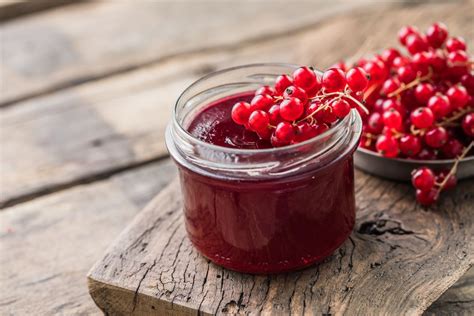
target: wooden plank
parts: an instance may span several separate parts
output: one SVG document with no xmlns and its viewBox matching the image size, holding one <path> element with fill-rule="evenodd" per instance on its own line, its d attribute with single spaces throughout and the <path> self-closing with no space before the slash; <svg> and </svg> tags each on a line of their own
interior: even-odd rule
<svg viewBox="0 0 474 316">
<path fill-rule="evenodd" d="M 2 58 L 0 62 L 0 73 L 4 75 L 0 96 L 0 105 L 7 105 L 26 98 L 43 94 L 79 83 L 130 70 L 138 66 L 166 59 L 179 54 L 207 50 L 217 47 L 238 47 L 243 42 L 251 42 L 300 29 L 316 23 L 321 19 L 337 12 L 354 8 L 371 0 L 358 0 L 347 3 L 340 1 L 298 1 L 289 6 L 282 2 L 269 4 L 261 1 L 247 2 L 244 6 L 237 0 L 221 2 L 222 1 L 102 1 L 67 7 L 4 24 L 0 28 L 2 39 Z"/>
<path fill-rule="evenodd" d="M 33 13 L 49 9 L 68 4 L 75 3 L 85 0 L 36 0 L 32 1 L 22 0 L 3 0 L 0 4 L 0 24 L 8 20 L 19 17 L 24 15 Z"/>
<path fill-rule="evenodd" d="M 457 282 L 442 295 L 425 313 L 425 315 L 436 315 L 441 316 L 462 315 L 469 316 L 474 314 L 474 267 L 471 267 L 469 271 Z"/>
<path fill-rule="evenodd" d="M 470 213 L 474 207 L 474 180 L 464 181 L 454 193 L 448 194 L 434 211 L 425 211 L 416 205 L 410 186 L 382 180 L 357 172 L 356 177 L 357 203 L 358 207 L 356 228 L 348 241 L 329 259 L 317 266 L 297 272 L 272 276 L 255 276 L 233 272 L 216 266 L 198 254 L 187 239 L 182 219 L 180 190 L 177 181 L 166 188 L 135 219 L 107 251 L 102 260 L 98 261 L 89 274 L 89 286 L 91 294 L 98 306 L 107 314 L 130 315 L 166 314 L 181 315 L 226 313 L 294 314 L 299 315 L 308 314 L 411 315 L 420 314 L 466 271 L 474 262 L 473 221 Z"/>
<path fill-rule="evenodd" d="M 168 160 L 119 174 L 108 179 L 84 186 L 80 186 L 7 209 L 0 213 L 0 282 L 2 290 L 0 292 L 0 315 L 99 315 L 99 311 L 88 294 L 85 278 L 88 269 L 101 255 L 113 239 L 143 206 L 165 185 L 175 176 L 175 168 L 171 161 Z"/>
<path fill-rule="evenodd" d="M 343 16 L 307 30 L 229 50 L 224 49 L 214 53 L 204 52 L 183 58 L 160 63 L 148 68 L 83 85 L 48 96 L 21 103 L 16 106 L 0 109 L 0 141 L 2 145 L 2 185 L 0 195 L 0 207 L 17 202 L 95 177 L 101 174 L 154 159 L 166 154 L 163 138 L 164 129 L 169 119 L 169 114 L 179 93 L 191 82 L 208 71 L 244 63 L 285 61 L 324 67 L 355 52 L 375 51 L 389 45 L 396 45 L 396 33 L 399 27 L 406 23 L 412 23 L 425 27 L 434 20 L 442 20 L 446 22 L 454 34 L 463 34 L 470 45 L 474 42 L 474 28 L 469 28 L 466 22 L 474 18 L 470 3 L 458 4 L 433 4 L 427 11 L 417 7 L 404 7 L 387 11 L 385 6 L 375 6 L 356 15 Z M 347 29 L 358 30 L 347 37 Z M 378 24 L 378 32 L 372 30 L 374 24 Z M 374 36 L 367 39 L 367 33 Z"/>
</svg>

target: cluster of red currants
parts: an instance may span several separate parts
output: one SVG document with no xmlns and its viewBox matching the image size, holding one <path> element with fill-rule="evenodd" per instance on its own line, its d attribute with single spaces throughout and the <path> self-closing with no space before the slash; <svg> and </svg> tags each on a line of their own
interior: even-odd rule
<svg viewBox="0 0 474 316">
<path fill-rule="evenodd" d="M 364 148 L 376 151 L 389 158 L 399 157 L 424 160 L 457 158 L 474 136 L 474 77 L 471 72 L 473 64 L 466 52 L 466 44 L 461 37 L 449 37 L 447 27 L 441 23 L 434 23 L 424 35 L 412 26 L 403 27 L 398 34 L 400 42 L 409 53 L 405 55 L 398 50 L 391 47 L 370 59 L 361 59 L 355 64 L 366 70 L 371 77 L 370 83 L 364 95 L 366 107 L 371 111 L 369 115 L 361 114 L 364 121 L 364 131 L 360 146 Z"/>
<path fill-rule="evenodd" d="M 330 128 L 334 123 L 348 115 L 352 107 L 364 107 L 361 103 L 363 92 L 368 84 L 368 76 L 362 68 L 356 67 L 346 72 L 338 68 L 332 68 L 324 72 L 321 78 L 311 67 L 302 67 L 295 70 L 291 76 L 284 74 L 277 77 L 273 86 L 264 86 L 258 89 L 250 103 L 246 102 L 239 102 L 234 105 L 231 113 L 233 121 L 258 134 L 260 138 L 270 140 L 273 147 L 278 147 L 301 142 L 317 136 Z"/>
</svg>

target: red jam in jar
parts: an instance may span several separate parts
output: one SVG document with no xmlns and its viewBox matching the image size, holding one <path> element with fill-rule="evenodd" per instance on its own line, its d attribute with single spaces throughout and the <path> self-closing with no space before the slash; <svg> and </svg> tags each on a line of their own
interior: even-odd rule
<svg viewBox="0 0 474 316">
<path fill-rule="evenodd" d="M 254 134 L 233 122 L 230 115 L 232 106 L 238 101 L 249 101 L 257 87 L 272 81 L 279 74 L 292 72 L 297 66 L 274 64 L 244 66 L 226 70 L 205 77 L 188 88 L 179 99 L 174 114 L 174 119 L 167 131 L 167 144 L 171 155 L 179 167 L 186 227 L 190 239 L 199 252 L 217 264 L 236 271 L 251 273 L 275 273 L 299 269 L 319 261 L 332 254 L 350 235 L 355 219 L 354 179 L 352 155 L 357 145 L 361 130 L 361 122 L 355 111 L 324 133 L 304 142 L 284 147 L 272 148 L 269 142 L 261 140 Z"/>
</svg>

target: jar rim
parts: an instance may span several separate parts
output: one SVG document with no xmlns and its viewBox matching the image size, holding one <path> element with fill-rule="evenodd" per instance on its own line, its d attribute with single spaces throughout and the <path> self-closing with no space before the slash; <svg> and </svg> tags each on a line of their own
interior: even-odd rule
<svg viewBox="0 0 474 316">
<path fill-rule="evenodd" d="M 191 139 L 199 145 L 210 149 L 220 151 L 229 154 L 250 154 L 258 152 L 259 153 L 279 153 L 305 146 L 319 141 L 326 138 L 330 135 L 337 131 L 340 126 L 346 124 L 352 115 L 348 115 L 324 132 L 314 137 L 299 143 L 277 147 L 261 149 L 249 149 L 231 148 L 217 145 L 206 142 L 194 136 L 178 122 L 177 110 L 181 101 L 185 97 L 187 92 L 204 81 L 221 74 L 240 69 L 256 67 L 274 66 L 279 67 L 287 67 L 297 69 L 299 65 L 288 63 L 253 63 L 226 68 L 212 72 L 198 79 L 188 86 L 179 96 L 173 109 L 172 118 L 172 128 L 178 127 L 178 131 L 181 135 Z M 315 70 L 317 73 L 322 74 L 320 70 Z"/>
</svg>

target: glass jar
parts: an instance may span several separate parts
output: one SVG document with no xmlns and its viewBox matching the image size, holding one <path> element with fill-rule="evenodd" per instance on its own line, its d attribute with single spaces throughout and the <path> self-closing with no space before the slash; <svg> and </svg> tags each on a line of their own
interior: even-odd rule
<svg viewBox="0 0 474 316">
<path fill-rule="evenodd" d="M 302 268 L 319 261 L 332 254 L 350 235 L 355 222 L 355 211 L 353 153 L 357 146 L 361 132 L 361 119 L 355 110 L 323 134 L 304 142 L 284 147 L 257 150 L 228 148 L 204 142 L 191 135 L 187 130 L 196 114 L 217 100 L 255 90 L 262 85 L 272 85 L 277 76 L 284 73 L 291 74 L 298 66 L 285 64 L 255 64 L 226 69 L 206 76 L 188 87 L 179 98 L 174 109 L 173 118 L 166 132 L 166 143 L 171 156 L 178 165 L 183 201 L 186 228 L 190 239 L 199 252 L 217 264 L 236 271 L 251 273 L 275 273 Z"/>
</svg>

